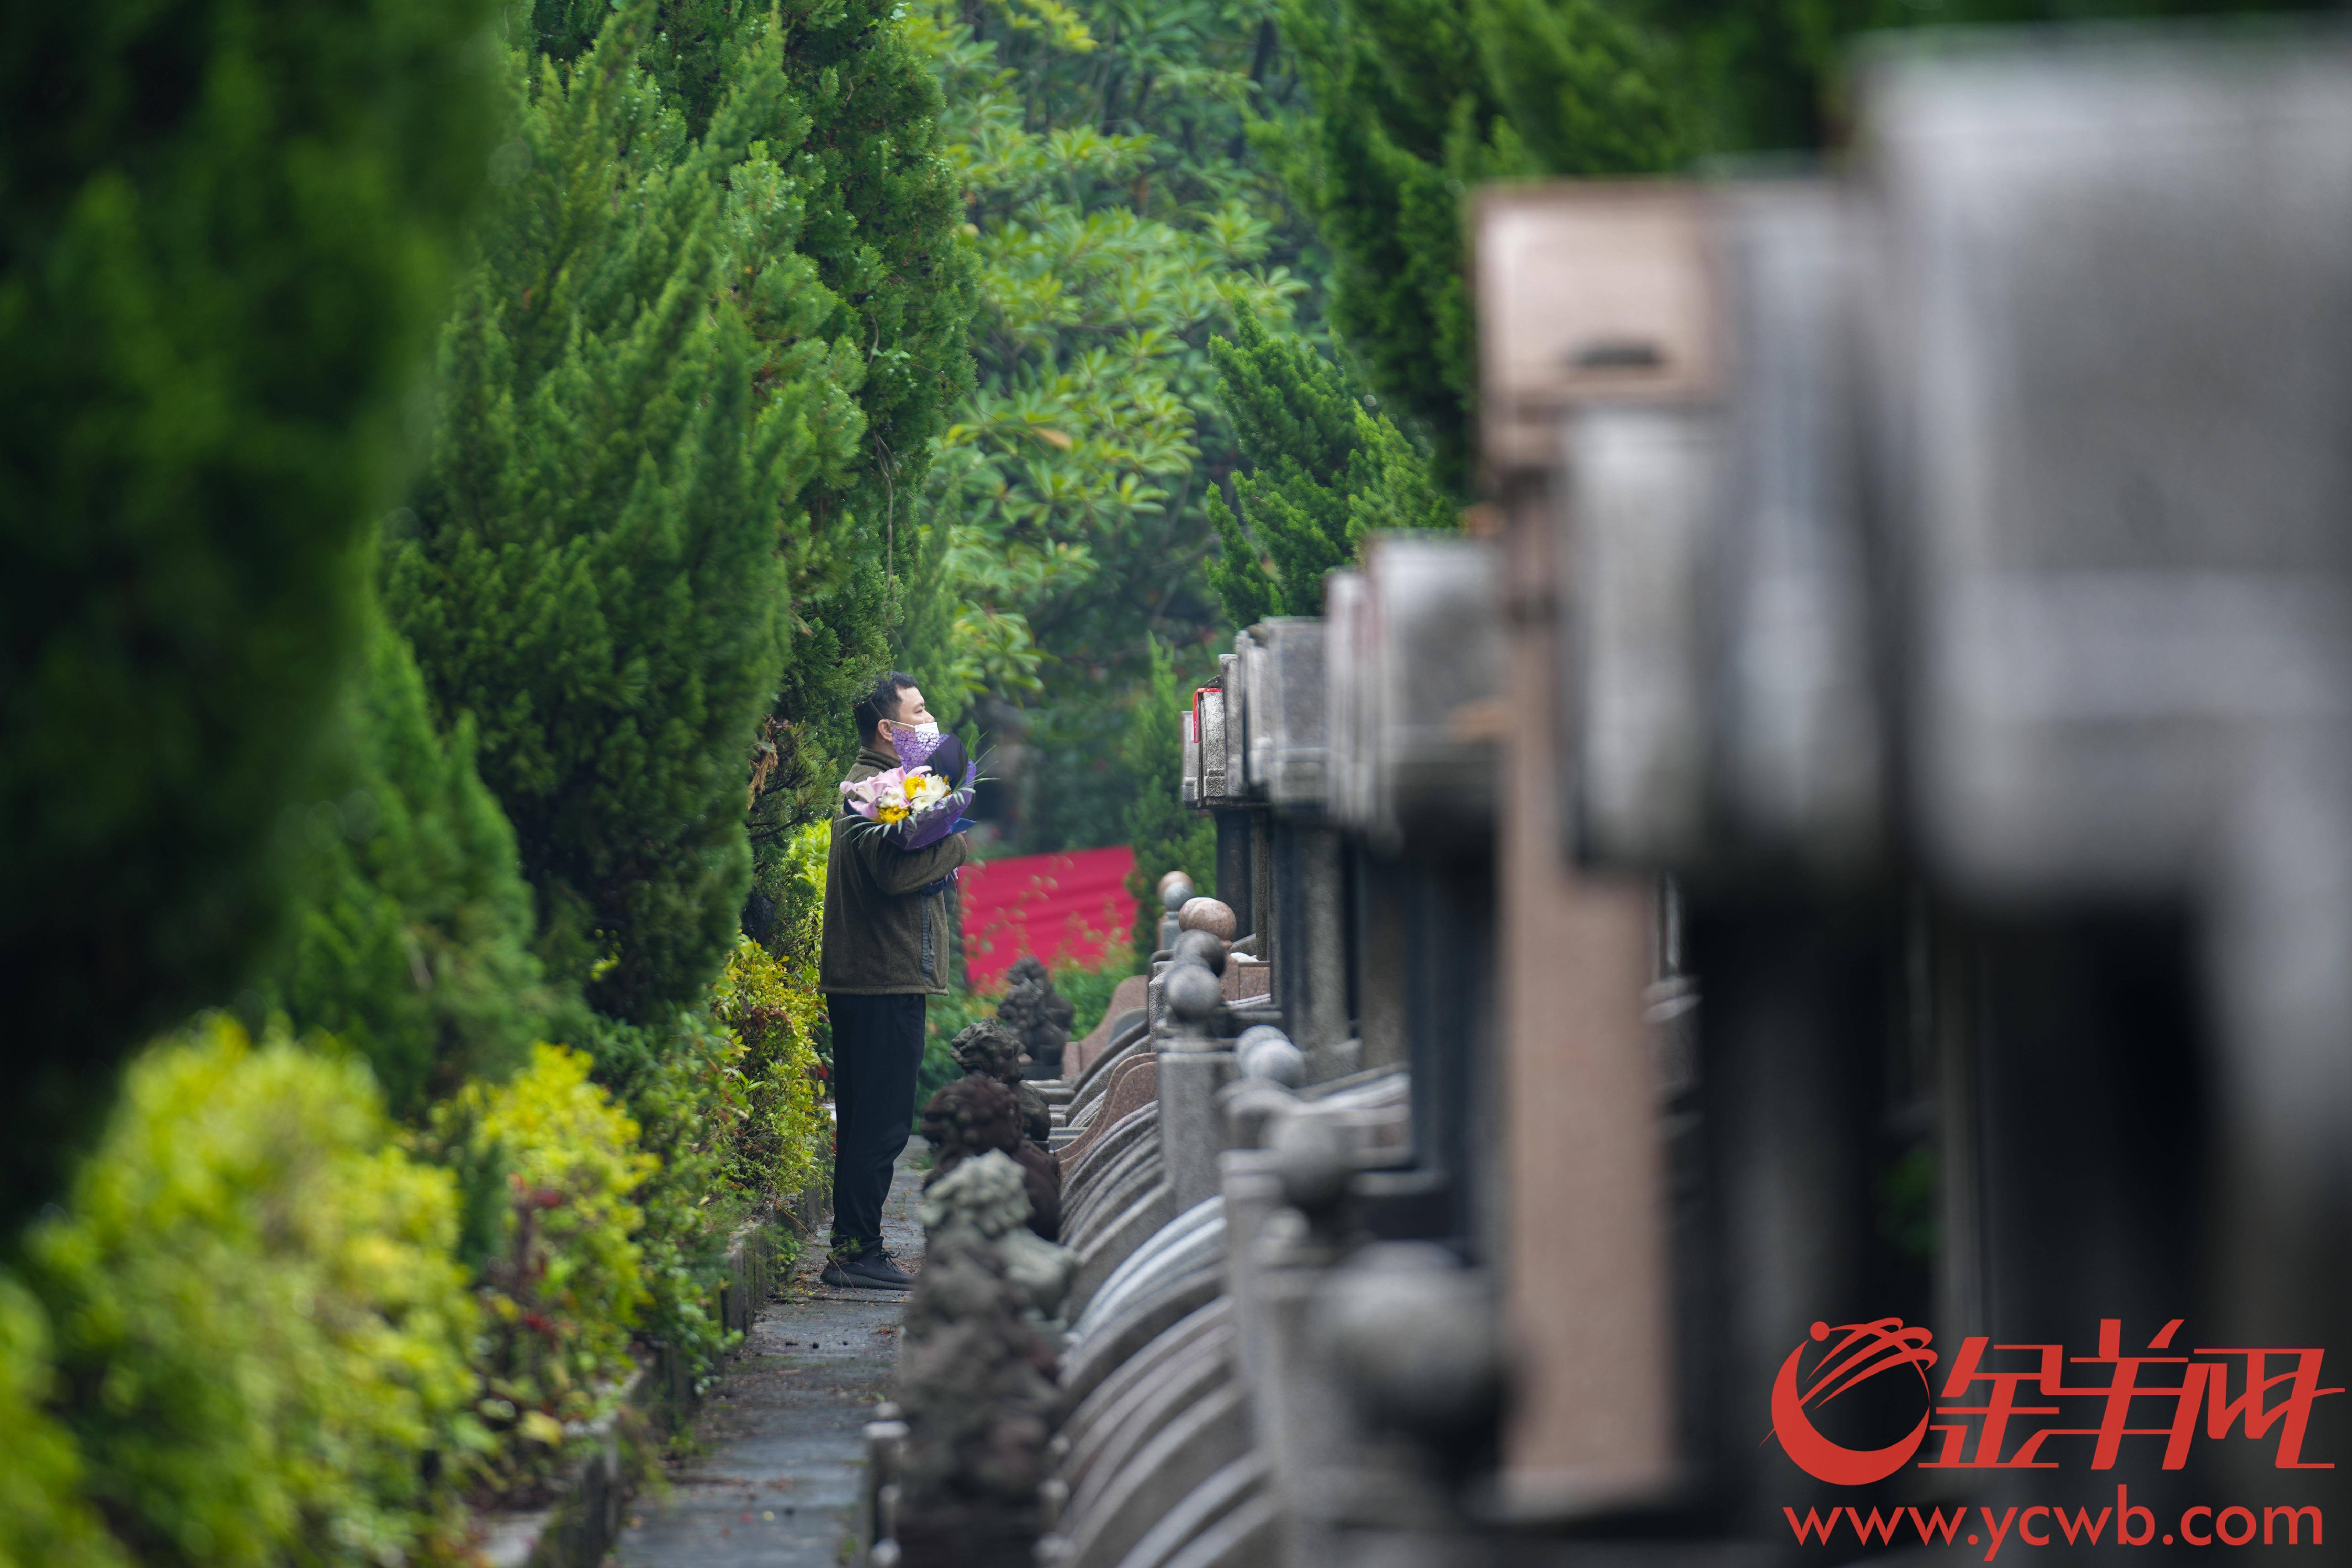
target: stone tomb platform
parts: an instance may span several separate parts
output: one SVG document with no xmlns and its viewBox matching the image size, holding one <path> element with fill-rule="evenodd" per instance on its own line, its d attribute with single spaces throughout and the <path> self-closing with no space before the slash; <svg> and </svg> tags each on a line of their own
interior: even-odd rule
<svg viewBox="0 0 2352 1568">
<path fill-rule="evenodd" d="M 1149 977 L 1139 974 L 1120 980 L 1101 1018 L 1086 1037 L 1069 1043 L 1064 1064 L 1064 1079 L 1074 1085 L 1108 1046 L 1118 1021 L 1128 1012 L 1146 1006 Z"/>
</svg>

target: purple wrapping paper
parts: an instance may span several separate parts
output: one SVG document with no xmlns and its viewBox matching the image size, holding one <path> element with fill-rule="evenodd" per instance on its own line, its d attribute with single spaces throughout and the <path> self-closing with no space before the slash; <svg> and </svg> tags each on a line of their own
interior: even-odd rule
<svg viewBox="0 0 2352 1568">
<path fill-rule="evenodd" d="M 926 847 L 970 825 L 961 821 L 963 812 L 971 805 L 977 777 L 977 763 L 968 763 L 961 784 L 938 805 L 891 826 L 902 847 L 911 850 Z M 906 734 L 902 731 L 892 737 L 901 769 L 925 767 L 947 737 L 943 734 L 926 736 Z"/>
</svg>

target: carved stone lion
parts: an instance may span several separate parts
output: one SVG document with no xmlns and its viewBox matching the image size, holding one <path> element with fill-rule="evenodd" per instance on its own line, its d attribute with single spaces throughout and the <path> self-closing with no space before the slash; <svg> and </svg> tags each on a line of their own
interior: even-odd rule
<svg viewBox="0 0 2352 1568">
<path fill-rule="evenodd" d="M 993 1247 L 1004 1260 L 1008 1279 L 1022 1290 L 1040 1323 L 1051 1325 L 1057 1319 L 1076 1267 L 1076 1254 L 1034 1235 L 1025 1223 L 1031 1215 L 1024 1172 L 1002 1152 L 991 1151 L 968 1157 L 928 1187 L 919 1211 L 929 1237 L 982 1241 Z"/>
<path fill-rule="evenodd" d="M 1064 1054 L 1074 1013 L 1074 1004 L 1054 991 L 1047 967 L 1034 956 L 1024 956 L 1007 973 L 1008 991 L 997 1009 L 997 1020 L 1013 1032 L 1023 1043 L 1031 1059 L 1022 1076 L 1047 1081 L 1063 1076 Z"/>
<path fill-rule="evenodd" d="M 1005 1155 L 1022 1173 L 1028 1202 L 1030 1226 L 1047 1242 L 1057 1238 L 1060 1213 L 1060 1173 L 1058 1162 L 1041 1145 L 1024 1137 L 1019 1101 L 1012 1087 L 975 1075 L 953 1081 L 935 1094 L 921 1114 L 920 1131 L 934 1147 L 934 1166 L 925 1184 L 927 1190 L 971 1157 L 992 1152 Z"/>
</svg>

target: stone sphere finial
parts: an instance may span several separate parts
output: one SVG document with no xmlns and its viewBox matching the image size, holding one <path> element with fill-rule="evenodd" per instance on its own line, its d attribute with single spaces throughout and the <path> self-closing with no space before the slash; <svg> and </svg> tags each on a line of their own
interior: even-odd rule
<svg viewBox="0 0 2352 1568">
<path fill-rule="evenodd" d="M 1507 1357 L 1496 1325 L 1492 1281 L 1431 1243 L 1391 1243 L 1368 1245 L 1329 1276 L 1317 1292 L 1314 1331 L 1362 1405 L 1379 1426 L 1441 1443 L 1488 1426 L 1504 1395 Z"/>
<path fill-rule="evenodd" d="M 1247 1078 L 1267 1079 L 1288 1088 L 1297 1088 L 1306 1077 L 1306 1056 L 1285 1034 L 1270 1026 L 1259 1025 L 1246 1030 L 1236 1043 L 1235 1050 L 1242 1074 Z"/>
<path fill-rule="evenodd" d="M 1213 1018 L 1223 1003 L 1222 987 L 1216 975 L 1200 963 L 1177 962 L 1162 978 L 1163 999 L 1171 1015 L 1180 1023 L 1202 1026 Z"/>
<path fill-rule="evenodd" d="M 1159 879 L 1156 888 L 1157 894 L 1165 901 L 1173 889 L 1180 886 L 1186 889 L 1186 897 L 1190 897 L 1193 883 L 1188 873 L 1181 869 L 1172 869 Z M 1171 904 L 1171 909 L 1177 906 Z"/>
<path fill-rule="evenodd" d="M 1196 963 L 1216 974 L 1223 975 L 1227 961 L 1226 943 L 1206 931 L 1192 930 L 1180 933 L 1171 950 L 1174 961 L 1180 963 Z"/>
<path fill-rule="evenodd" d="M 1237 932 L 1237 919 L 1231 906 L 1213 898 L 1196 897 L 1186 901 L 1178 912 L 1181 929 L 1204 931 L 1226 942 L 1232 941 Z"/>
<path fill-rule="evenodd" d="M 1310 1215 L 1328 1213 L 1345 1194 L 1354 1166 L 1344 1133 L 1323 1116 L 1296 1113 L 1283 1117 L 1272 1126 L 1270 1141 L 1275 1168 L 1287 1203 Z"/>
</svg>

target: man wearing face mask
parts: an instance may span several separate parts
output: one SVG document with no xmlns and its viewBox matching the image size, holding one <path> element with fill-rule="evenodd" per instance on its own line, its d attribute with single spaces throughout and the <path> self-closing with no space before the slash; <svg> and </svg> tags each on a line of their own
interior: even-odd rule
<svg viewBox="0 0 2352 1568">
<path fill-rule="evenodd" d="M 824 910 L 820 980 L 832 1026 L 836 1132 L 831 1255 L 821 1279 L 835 1287 L 906 1289 L 912 1281 L 883 1251 L 879 1223 L 895 1166 L 910 1133 L 929 995 L 945 994 L 950 954 L 949 910 L 943 879 L 967 858 L 966 838 L 956 832 L 922 849 L 904 849 L 885 826 L 859 816 L 845 805 L 833 822 Z M 880 677 L 853 706 L 861 748 L 845 782 L 856 782 L 898 766 L 893 733 L 937 734 L 938 729 L 912 677 L 894 671 Z"/>
</svg>

